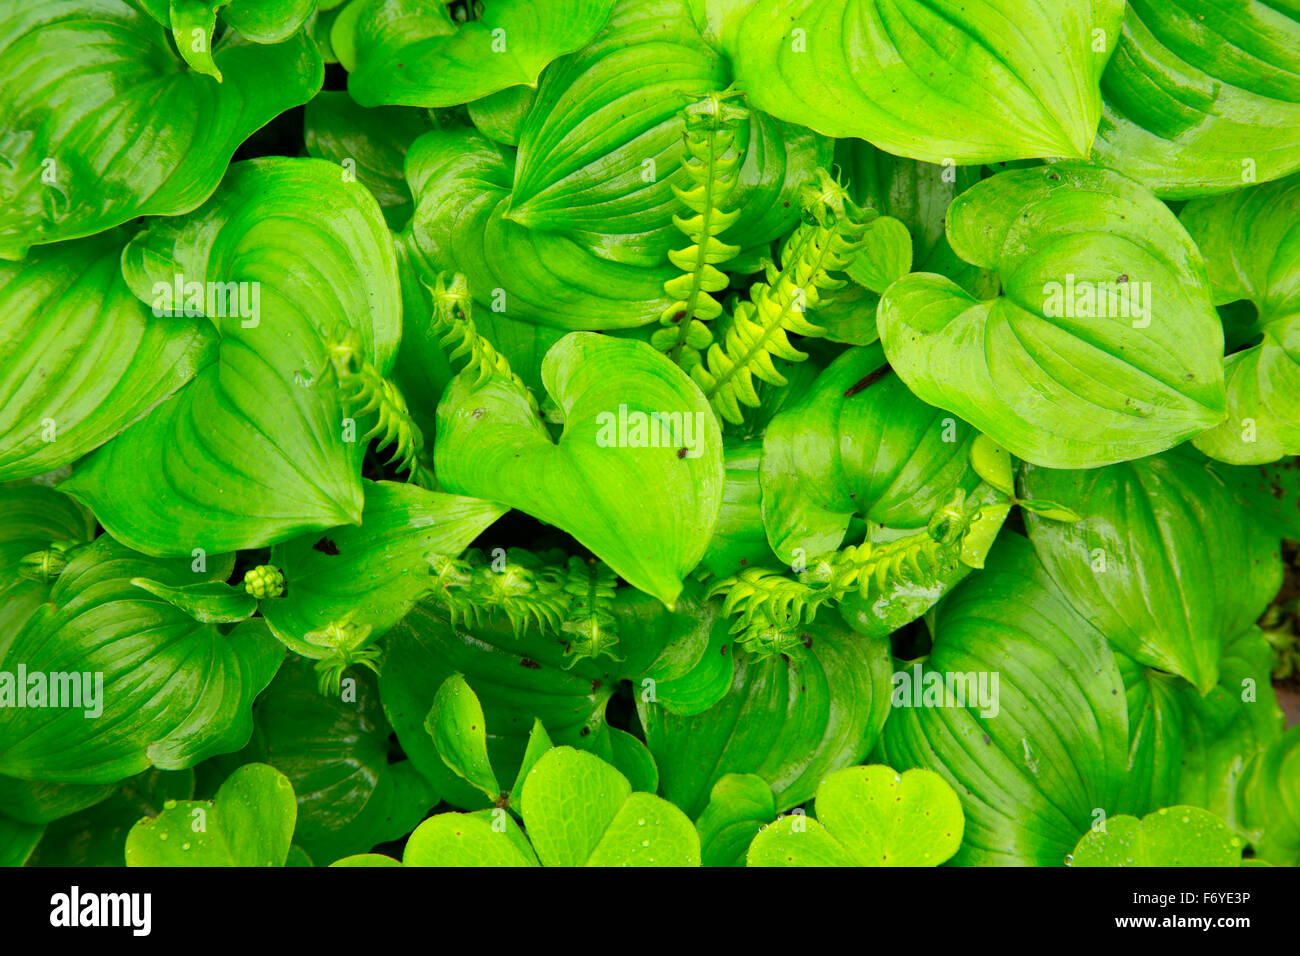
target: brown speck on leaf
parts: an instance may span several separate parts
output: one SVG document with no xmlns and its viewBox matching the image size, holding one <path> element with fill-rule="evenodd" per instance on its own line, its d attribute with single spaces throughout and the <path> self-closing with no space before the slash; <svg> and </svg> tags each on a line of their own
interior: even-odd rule
<svg viewBox="0 0 1300 956">
<path fill-rule="evenodd" d="M 681 459 L 685 459 L 687 454 L 687 448 L 679 448 L 677 451 L 676 456 L 679 460 Z"/>
<path fill-rule="evenodd" d="M 889 366 L 885 365 L 866 376 L 859 381 L 844 392 L 844 397 L 849 398 L 861 392 L 888 374 L 890 370 Z"/>
<path fill-rule="evenodd" d="M 1117 282 L 1122 283 L 1126 283 L 1130 280 L 1127 274 L 1122 274 L 1117 277 Z"/>
<path fill-rule="evenodd" d="M 590 733 L 590 727 L 583 727 L 580 732 L 580 737 L 587 737 Z"/>
<path fill-rule="evenodd" d="M 600 679 L 593 679 L 591 687 L 591 693 L 595 694 L 601 689 L 602 683 Z"/>
<path fill-rule="evenodd" d="M 721 653 L 724 657 L 727 653 L 727 647 L 728 646 L 724 645 L 721 648 Z"/>
<path fill-rule="evenodd" d="M 520 662 L 521 666 L 527 669 L 534 670 L 540 669 L 540 663 L 528 658 L 523 658 Z"/>
<path fill-rule="evenodd" d="M 313 549 L 330 556 L 335 556 L 340 553 L 338 547 L 332 540 L 327 537 L 323 537 L 313 545 Z"/>
<path fill-rule="evenodd" d="M 808 633 L 803 633 L 800 639 L 806 649 L 811 649 L 813 645 L 813 639 Z"/>
<path fill-rule="evenodd" d="M 471 413 L 471 417 L 475 420 L 481 419 L 485 413 L 485 408 L 477 408 Z"/>
</svg>

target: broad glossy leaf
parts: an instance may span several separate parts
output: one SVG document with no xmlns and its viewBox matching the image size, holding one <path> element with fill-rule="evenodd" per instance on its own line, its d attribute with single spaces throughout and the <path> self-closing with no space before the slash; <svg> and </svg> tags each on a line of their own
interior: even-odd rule
<svg viewBox="0 0 1300 956">
<path fill-rule="evenodd" d="M 726 774 L 713 785 L 708 804 L 695 822 L 701 843 L 702 866 L 744 866 L 746 852 L 757 833 L 777 816 L 771 788 L 763 778 L 753 774 Z"/>
<path fill-rule="evenodd" d="M 0 814 L 0 867 L 20 867 L 24 865 L 42 838 L 44 827 L 23 823 Z"/>
<path fill-rule="evenodd" d="M 894 284 L 882 299 L 878 316 L 882 342 L 893 369 L 922 400 L 957 413 L 1019 458 L 1052 468 L 1092 467 L 1162 451 L 1224 420 L 1222 329 L 1212 307 L 1201 254 L 1170 211 L 1136 183 L 1112 172 L 1072 162 L 1003 172 L 962 194 L 949 210 L 947 229 L 952 248 L 967 262 L 997 271 L 1005 294 L 981 301 L 940 275 L 913 274 Z"/>
<path fill-rule="evenodd" d="M 316 0 L 169 0 L 140 0 L 139 5 L 163 26 L 170 28 L 177 50 L 191 69 L 212 76 L 220 82 L 223 78 L 212 57 L 213 32 L 218 18 L 242 36 L 257 43 L 278 43 L 290 37 L 316 9 Z"/>
<path fill-rule="evenodd" d="M 1093 155 L 1099 161 L 1144 182 L 1163 198 L 1187 198 L 1231 191 L 1253 182 L 1273 180 L 1300 168 L 1300 12 L 1293 4 L 1248 0 L 1209 4 L 1175 0 L 1130 0 L 1117 50 L 1101 80 L 1104 108 Z"/>
<path fill-rule="evenodd" d="M 1187 806 L 1174 806 L 1160 809 L 1140 819 L 1126 814 L 1106 819 L 1104 830 L 1092 830 L 1080 840 L 1071 857 L 1071 865 L 1087 867 L 1109 866 L 1164 867 L 1230 867 L 1240 865 L 1243 842 L 1221 819 L 1203 809 Z"/>
<path fill-rule="evenodd" d="M 1072 605 L 1116 646 L 1141 663 L 1184 677 L 1205 694 L 1218 682 L 1218 664 L 1225 643 L 1253 624 L 1276 593 L 1282 580 L 1278 540 L 1249 518 L 1217 473 L 1201 456 L 1178 451 L 1087 471 L 1058 471 L 1030 466 L 1023 473 L 1025 497 L 1060 502 L 1083 517 L 1079 522 L 1059 522 L 1028 513 L 1025 518 L 1038 556 Z"/>
<path fill-rule="evenodd" d="M 521 126 L 535 100 L 537 91 L 534 87 L 519 85 L 502 90 L 467 105 L 467 111 L 471 121 L 478 130 L 493 141 L 510 146 L 518 146 Z"/>
<path fill-rule="evenodd" d="M 155 317 L 134 297 L 121 276 L 119 261 L 128 233 L 123 229 L 39 250 L 22 263 L 0 263 L 0 404 L 6 411 L 0 431 L 0 477 L 8 479 L 41 474 L 72 462 L 117 434 L 190 380 L 198 370 L 215 359 L 214 336 L 206 321 Z"/>
<path fill-rule="evenodd" d="M 1234 464 L 1262 464 L 1300 453 L 1300 175 L 1212 199 L 1196 200 L 1186 205 L 1180 218 L 1204 255 L 1216 306 L 1247 300 L 1255 308 L 1255 319 L 1247 335 L 1258 343 L 1226 357 L 1227 422 L 1193 439 L 1197 448 L 1217 459 Z"/>
<path fill-rule="evenodd" d="M 700 860 L 699 838 L 690 820 L 677 807 L 652 794 L 632 792 L 627 781 L 619 772 L 593 755 L 567 747 L 558 747 L 543 755 L 530 770 L 521 789 L 519 806 L 528 835 L 541 863 L 546 866 L 699 866 Z"/>
<path fill-rule="evenodd" d="M 773 789 L 777 810 L 795 806 L 811 798 L 819 781 L 829 772 L 862 760 L 878 735 L 889 709 L 889 663 L 887 642 L 854 634 L 828 614 L 805 627 L 808 648 L 802 654 L 758 659 L 741 651 L 735 653 L 735 672 L 730 692 L 711 708 L 693 716 L 677 715 L 651 701 L 638 700 L 638 711 L 661 775 L 661 793 L 691 815 L 703 812 L 714 784 L 727 773 L 752 773 L 766 780 Z"/>
<path fill-rule="evenodd" d="M 923 527 L 957 490 L 971 494 L 981 482 L 970 463 L 970 448 L 978 433 L 964 422 L 916 398 L 897 375 L 892 374 L 879 344 L 850 350 L 834 361 L 803 395 L 775 417 L 765 432 L 761 475 L 763 519 L 773 551 L 788 562 L 800 547 L 807 559 L 839 548 L 854 516 L 899 529 Z"/>
<path fill-rule="evenodd" d="M 762 517 L 762 494 L 760 486 L 760 467 L 764 445 L 764 439 L 749 439 L 744 441 L 724 440 L 725 478 L 721 507 L 711 542 L 701 564 L 716 576 L 725 577 L 737 573 L 743 566 L 764 566 L 778 564 L 779 560 L 768 544 Z"/>
<path fill-rule="evenodd" d="M 30 245 L 92 235 L 142 215 L 178 215 L 198 207 L 215 189 L 238 145 L 283 110 L 306 103 L 321 87 L 324 67 L 313 43 L 300 32 L 275 45 L 259 45 L 231 32 L 218 43 L 212 59 L 226 77 L 224 84 L 184 67 L 162 26 L 130 0 L 55 0 L 34 5 L 20 0 L 5 0 L 0 10 L 0 186 L 0 258 L 21 259 Z M 70 56 L 69 50 L 88 51 L 82 56 Z"/>
<path fill-rule="evenodd" d="M 486 721 L 480 704 L 472 689 L 460 674 L 454 674 L 443 682 L 434 698 L 432 707 L 426 720 L 426 727 L 440 755 L 451 770 L 472 785 L 483 791 L 489 800 L 495 801 L 501 793 L 488 756 L 486 738 Z"/>
<path fill-rule="evenodd" d="M 155 560 L 130 552 L 105 535 L 76 554 L 50 591 L 50 600 L 31 615 L 5 650 L 2 670 L 17 675 L 20 666 L 28 675 L 27 699 L 45 686 L 47 704 L 53 704 L 56 687 L 63 706 L 0 706 L 0 773 L 25 779 L 90 784 L 115 782 L 149 768 L 182 769 L 217 754 L 240 750 L 252 733 L 251 702 L 275 675 L 284 651 L 260 622 L 249 620 L 225 635 L 131 583 L 133 577 L 144 577 L 175 586 L 223 578 L 230 573 L 231 559 L 209 558 L 206 571 L 194 571 L 188 559 Z M 18 694 L 16 676 L 9 691 Z"/>
<path fill-rule="evenodd" d="M 203 303 L 222 334 L 218 359 L 185 388 L 83 462 L 62 487 L 90 506 L 109 533 L 138 550 L 158 554 L 188 553 L 197 546 L 213 552 L 267 545 L 307 531 L 361 521 L 360 422 L 351 441 L 321 336 L 337 324 L 356 328 L 367 356 L 382 374 L 392 366 L 400 334 L 400 300 L 392 240 L 375 201 L 361 184 L 342 182 L 338 168 L 322 161 L 270 158 L 235 165 L 212 200 L 189 218 L 156 222 L 124 251 L 124 273 L 137 294 L 176 306 L 175 283 L 238 284 L 239 309 L 219 295 Z M 139 461 L 157 463 L 140 470 Z"/>
<path fill-rule="evenodd" d="M 261 612 L 271 630 L 295 652 L 316 659 L 327 655 L 332 649 L 312 643 L 306 635 L 343 620 L 371 628 L 376 639 L 395 624 L 434 583 L 431 557 L 455 557 L 507 509 L 496 503 L 431 491 L 409 484 L 364 481 L 365 504 L 361 522 L 296 538 L 272 548 L 270 562 L 285 574 L 286 594 L 262 601 Z"/>
<path fill-rule="evenodd" d="M 426 111 L 403 108 L 366 108 L 358 105 L 345 91 L 323 91 L 308 103 L 304 115 L 304 137 L 309 155 L 341 165 L 344 174 L 353 176 L 368 188 L 378 201 L 389 224 L 396 229 L 402 227 L 413 212 L 413 199 L 404 178 L 405 153 L 413 141 L 432 128 Z"/>
<path fill-rule="evenodd" d="M 415 245 L 434 268 L 465 274 L 479 311 L 496 311 L 502 318 L 572 329 L 609 329 L 641 326 L 655 319 L 671 302 L 662 284 L 679 273 L 668 265 L 644 268 L 603 259 L 565 233 L 530 229 L 508 218 L 514 159 L 502 148 L 472 130 L 433 131 L 417 140 L 407 153 L 406 175 L 417 204 L 410 228 Z"/>
<path fill-rule="evenodd" d="M 907 668 L 895 687 L 895 706 L 874 757 L 896 768 L 926 767 L 939 773 L 960 795 L 966 820 L 963 844 L 953 861 L 958 865 L 1060 865 L 1094 819 L 1094 811 L 1127 812 L 1118 799 L 1128 768 L 1128 723 L 1120 672 L 1106 639 L 1077 614 L 1053 584 L 1028 541 L 1016 535 L 1003 535 L 994 547 L 985 569 L 963 581 L 937 609 L 932 625 L 934 641 L 927 660 Z M 964 675 L 987 682 L 985 700 L 967 699 L 963 707 L 944 693 L 949 675 Z M 934 692 L 926 707 L 926 686 Z"/>
<path fill-rule="evenodd" d="M 392 760 L 394 749 L 389 740 L 391 729 L 382 712 L 378 689 L 372 677 L 359 670 L 349 692 L 334 698 L 319 694 L 316 674 L 308 661 L 291 657 L 259 700 L 256 716 L 257 734 L 245 755 L 274 767 L 288 778 L 298 801 L 294 839 L 313 859 L 324 861 L 371 849 L 375 845 L 404 836 L 437 804 L 438 796 L 408 760 Z"/>
<path fill-rule="evenodd" d="M 1087 156 L 1102 111 L 1098 81 L 1113 49 L 1125 6 L 1120 0 L 1017 0 L 1013 3 L 846 0 L 734 0 L 718 4 L 713 26 L 733 63 L 737 83 L 764 111 L 831 136 L 863 138 L 892 153 L 936 163 L 947 160 L 962 164 L 1051 156 Z"/>
<path fill-rule="evenodd" d="M 35 866 L 103 866 L 120 867 L 125 865 L 125 842 L 131 827 L 143 817 L 156 817 L 170 801 L 191 800 L 194 790 L 194 774 L 193 770 L 167 771 L 152 769 L 119 784 L 108 798 L 88 809 L 50 823 L 31 862 Z"/>
<path fill-rule="evenodd" d="M 591 40 L 609 15 L 615 0 L 552 0 L 544 5 L 528 0 L 498 0 L 484 7 L 478 19 L 454 24 L 443 3 L 414 0 L 362 0 L 351 42 L 357 59 L 349 67 L 349 93 L 364 106 L 391 104 L 432 107 L 454 107 L 519 84 L 535 86 L 544 67 L 558 56 L 576 50 Z"/>
<path fill-rule="evenodd" d="M 287 777 L 268 765 L 254 763 L 238 768 L 223 784 L 212 801 L 179 801 L 153 818 L 138 821 L 127 836 L 125 855 L 127 866 L 164 867 L 283 867 L 288 857 L 296 819 L 296 808 L 293 788 Z M 205 827 L 195 830 L 196 810 L 201 812 Z"/>
<path fill-rule="evenodd" d="M 848 768 L 835 772 L 820 783 L 816 797 L 816 821 L 786 816 L 761 831 L 748 849 L 748 866 L 815 866 L 840 865 L 864 867 L 937 866 L 951 857 L 960 848 L 964 821 L 959 797 L 942 777 L 930 770 L 912 769 L 900 774 L 888 767 L 877 765 Z"/>
<path fill-rule="evenodd" d="M 1300 541 L 1300 459 L 1292 457 L 1267 465 L 1243 467 L 1220 466 L 1216 469 L 1233 491 L 1235 500 L 1254 518 L 1272 533 L 1296 541 Z"/>
<path fill-rule="evenodd" d="M 721 440 L 717 423 L 698 388 L 682 371 L 645 343 L 579 332 L 562 339 L 548 354 L 542 370 L 546 390 L 564 412 L 564 430 L 557 442 L 525 400 L 523 392 L 504 378 L 494 376 L 477 388 L 469 375 L 455 379 L 438 411 L 437 475 L 446 490 L 505 503 L 570 533 L 631 584 L 671 605 L 681 592 L 683 577 L 696 566 L 708 545 L 721 503 L 724 475 Z"/>
</svg>

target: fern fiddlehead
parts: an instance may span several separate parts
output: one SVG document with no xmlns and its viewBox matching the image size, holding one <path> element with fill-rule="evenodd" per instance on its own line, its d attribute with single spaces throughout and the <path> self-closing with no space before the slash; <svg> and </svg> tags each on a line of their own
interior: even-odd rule
<svg viewBox="0 0 1300 956">
<path fill-rule="evenodd" d="M 690 371 L 720 417 L 734 424 L 742 423 L 741 405 L 756 407 L 759 403 L 754 378 L 779 387 L 787 382 L 772 363 L 773 356 L 797 363 L 808 357 L 789 342 L 788 333 L 820 338 L 826 331 L 805 316 L 822 302 L 824 294 L 841 289 L 847 282 L 832 275 L 845 269 L 861 246 L 866 226 L 866 215 L 850 199 L 845 189 L 820 169 L 817 183 L 804 189 L 803 200 L 806 219 L 783 244 L 779 264 L 767 263 L 765 281 L 753 285 L 749 301 L 738 304 L 725 330 L 721 344 L 715 342 L 708 350 L 707 360 Z"/>
<path fill-rule="evenodd" d="M 491 343 L 479 333 L 472 317 L 472 300 L 467 279 L 463 274 L 455 273 L 448 279 L 445 273 L 439 273 L 432 285 L 423 283 L 433 300 L 432 329 L 451 362 L 466 359 L 461 371 L 475 375 L 475 385 L 480 384 L 493 374 L 498 374 L 513 382 L 524 391 L 533 410 L 538 409 L 535 397 L 522 380 L 513 371 L 506 357 L 499 353 Z"/>
<path fill-rule="evenodd" d="M 668 354 L 669 358 L 688 370 L 701 362 L 701 351 L 710 345 L 713 337 L 706 323 L 719 317 L 723 309 L 712 294 L 726 289 L 729 279 L 716 267 L 738 255 L 739 247 L 721 242 L 718 236 L 735 222 L 741 212 L 724 208 L 737 184 L 742 157 L 736 146 L 738 128 L 748 115 L 746 109 L 729 101 L 740 93 L 706 93 L 683 109 L 686 131 L 682 167 L 692 184 L 686 190 L 673 185 L 673 191 L 692 216 L 673 216 L 674 224 L 692 244 L 682 249 L 669 251 L 669 260 L 684 273 L 666 282 L 664 289 L 675 300 L 660 316 L 661 329 L 650 339 L 653 346 Z"/>
<path fill-rule="evenodd" d="M 389 464 L 397 463 L 398 468 L 407 472 L 408 480 L 424 482 L 418 458 L 424 446 L 423 434 L 411 416 L 405 400 L 397 386 L 380 374 L 364 356 L 359 335 L 356 330 L 346 326 L 340 326 L 331 332 L 327 342 L 329 368 L 339 386 L 340 399 L 353 417 L 359 418 L 372 414 L 377 416 L 376 423 L 361 439 L 364 444 L 377 437 L 377 448 L 394 447 Z"/>
<path fill-rule="evenodd" d="M 760 657 L 797 651 L 801 644 L 797 629 L 812 621 L 821 607 L 855 593 L 868 600 L 888 593 L 895 584 L 906 583 L 929 585 L 958 564 L 964 540 L 981 509 L 967 508 L 964 493 L 959 492 L 931 517 L 927 529 L 886 542 L 865 542 L 823 555 L 795 576 L 764 568 L 748 568 L 714 586 L 710 595 L 724 594 L 723 613 L 736 618 L 731 630 L 740 645 Z"/>
</svg>

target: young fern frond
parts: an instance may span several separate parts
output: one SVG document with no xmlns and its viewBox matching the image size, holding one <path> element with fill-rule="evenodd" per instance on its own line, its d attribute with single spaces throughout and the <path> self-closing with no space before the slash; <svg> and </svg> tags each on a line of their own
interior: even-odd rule
<svg viewBox="0 0 1300 956">
<path fill-rule="evenodd" d="M 504 376 L 524 390 L 533 409 L 537 410 L 536 399 L 520 378 L 514 373 L 507 359 L 497 351 L 491 343 L 478 332 L 472 317 L 473 302 L 466 277 L 458 272 L 448 280 L 445 273 L 439 273 L 432 287 L 425 282 L 425 287 L 432 297 L 433 307 L 431 326 L 450 362 L 466 359 L 461 371 L 475 375 L 475 385 L 480 384 L 494 374 Z"/>
<path fill-rule="evenodd" d="M 569 645 L 565 653 L 572 659 L 569 666 L 584 658 L 595 659 L 603 654 L 617 661 L 623 658 L 615 652 L 619 639 L 612 608 L 615 597 L 616 575 L 601 562 L 593 560 L 589 563 L 578 557 L 570 557 L 565 591 L 571 596 L 571 604 L 560 630 L 568 637 Z"/>
<path fill-rule="evenodd" d="M 866 542 L 821 556 L 808 569 L 794 576 L 763 568 L 748 568 L 714 586 L 710 595 L 724 594 L 723 612 L 736 618 L 731 629 L 739 645 L 760 657 L 797 652 L 803 644 L 797 630 L 813 620 L 818 608 L 856 593 L 867 601 L 887 595 L 898 583 L 932 584 L 958 563 L 965 538 L 980 508 L 966 509 L 964 494 L 958 491 L 949 503 L 934 514 L 925 530 L 883 543 Z"/>
<path fill-rule="evenodd" d="M 372 414 L 377 416 L 376 424 L 361 438 L 363 444 L 377 438 L 377 448 L 394 447 L 389 463 L 398 463 L 398 468 L 407 472 L 409 481 L 422 478 L 418 458 L 424 446 L 423 434 L 411 416 L 404 398 L 396 385 L 381 375 L 364 356 L 359 335 L 355 329 L 340 325 L 331 332 L 327 344 L 329 367 L 339 388 L 340 399 L 350 415 L 359 418 Z"/>
<path fill-rule="evenodd" d="M 737 130 L 749 115 L 746 109 L 727 101 L 741 94 L 737 91 L 723 94 L 709 93 L 698 98 L 683 109 L 686 131 L 682 167 L 693 184 L 685 190 L 673 185 L 673 191 L 692 216 L 673 216 L 673 223 L 692 243 L 683 249 L 669 251 L 670 262 L 685 273 L 666 282 L 663 288 L 675 300 L 659 317 L 663 327 L 650 339 L 653 346 L 667 354 L 671 360 L 688 369 L 701 363 L 701 351 L 712 343 L 712 334 L 705 323 L 718 318 L 723 308 L 712 295 L 726 288 L 730 280 L 716 267 L 736 256 L 740 247 L 724 243 L 717 237 L 737 220 L 741 211 L 725 209 L 738 181 L 742 157 L 736 146 Z"/>
<path fill-rule="evenodd" d="M 824 301 L 824 294 L 842 288 L 846 281 L 832 276 L 848 266 L 862 244 L 867 218 L 829 174 L 820 169 L 817 184 L 804 189 L 805 220 L 785 242 L 780 253 L 780 265 L 767 263 L 765 281 L 757 283 L 750 289 L 750 301 L 740 303 L 727 324 L 721 344 L 715 342 L 708 351 L 707 363 L 695 366 L 690 372 L 720 417 L 734 424 L 742 423 L 741 405 L 756 407 L 760 402 L 754 378 L 779 386 L 787 381 L 773 366 L 773 355 L 796 363 L 808 357 L 789 342 L 788 333 L 821 338 L 826 330 L 809 320 L 806 314 Z"/>
</svg>

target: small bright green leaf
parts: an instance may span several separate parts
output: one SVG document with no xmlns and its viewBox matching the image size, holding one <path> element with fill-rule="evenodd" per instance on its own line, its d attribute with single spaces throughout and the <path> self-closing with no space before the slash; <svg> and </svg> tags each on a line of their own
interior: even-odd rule
<svg viewBox="0 0 1300 956">
<path fill-rule="evenodd" d="M 977 436 L 972 444 L 970 452 L 971 465 L 983 481 L 1008 497 L 1015 497 L 1014 477 L 1009 453 L 987 436 L 982 434 Z"/>
<path fill-rule="evenodd" d="M 940 275 L 912 274 L 895 283 L 882 298 L 878 317 L 882 342 L 894 370 L 922 400 L 957 413 L 1020 459 L 1055 468 L 1093 467 L 1162 451 L 1225 419 L 1221 326 L 1212 308 L 1206 275 L 1197 249 L 1168 208 L 1131 180 L 1109 171 L 1073 162 L 1002 172 L 958 197 L 948 213 L 947 230 L 953 248 L 964 260 L 999 273 L 1005 294 L 981 301 Z"/>
<path fill-rule="evenodd" d="M 1203 809 L 1187 806 L 1176 806 L 1160 809 L 1142 818 L 1124 815 L 1107 818 L 1104 830 L 1092 830 L 1081 839 L 1072 854 L 1071 865 L 1086 867 L 1110 866 L 1163 867 L 1231 867 L 1240 865 L 1243 842 L 1221 819 Z"/>
<path fill-rule="evenodd" d="M 492 769 L 486 746 L 486 721 L 477 697 L 461 675 L 455 674 L 448 678 L 438 690 L 426 721 L 426 727 L 445 763 L 457 775 L 484 792 L 490 800 L 496 801 L 500 795 L 500 789 Z"/>
<path fill-rule="evenodd" d="M 689 818 L 674 805 L 650 793 L 633 792 L 621 806 L 586 862 L 587 867 L 644 867 L 648 866 L 679 867 L 700 865 L 699 837 Z"/>
<path fill-rule="evenodd" d="M 332 649 L 309 641 L 307 635 L 344 619 L 360 627 L 369 626 L 375 639 L 394 625 L 434 583 L 431 558 L 458 556 L 473 539 L 508 509 L 496 503 L 430 491 L 410 484 L 364 481 L 365 505 L 360 523 L 292 539 L 272 549 L 271 563 L 285 574 L 286 595 L 263 601 L 260 611 L 273 632 L 298 654 L 318 659 L 329 655 Z"/>
<path fill-rule="evenodd" d="M 771 788 L 763 778 L 753 774 L 726 774 L 713 785 L 708 804 L 696 822 L 700 838 L 703 865 L 709 867 L 744 865 L 746 852 L 756 834 L 777 816 Z"/>
<path fill-rule="evenodd" d="M 891 283 L 910 272 L 913 259 L 912 239 L 906 225 L 898 219 L 882 215 L 870 221 L 863 240 L 865 245 L 853 260 L 846 272 L 858 284 L 878 294 L 882 294 Z"/>
<path fill-rule="evenodd" d="M 395 867 L 400 868 L 404 865 L 399 861 L 382 854 L 366 853 L 368 854 L 358 854 L 342 858 L 330 864 L 330 868 L 383 867 L 391 868 Z"/>
<path fill-rule="evenodd" d="M 547 391 L 565 412 L 565 428 L 557 443 L 529 406 L 522 392 L 505 378 L 494 377 L 478 388 L 468 375 L 456 378 L 439 408 L 436 472 L 448 491 L 503 502 L 570 533 L 631 584 L 671 605 L 681 593 L 683 577 L 698 563 L 708 545 L 721 503 L 724 480 L 721 439 L 716 420 L 699 390 L 680 369 L 644 343 L 576 332 L 550 350 L 542 371 Z"/>
<path fill-rule="evenodd" d="M 293 787 L 285 776 L 266 764 L 248 764 L 236 770 L 220 787 L 213 801 L 182 801 L 164 809 L 157 817 L 143 819 L 132 828 L 126 839 L 126 866 L 167 867 L 283 867 L 288 859 L 296 817 Z"/>
<path fill-rule="evenodd" d="M 538 866 L 538 861 L 517 823 L 503 809 L 473 813 L 444 813 L 429 818 L 418 826 L 407 841 L 402 864 L 408 867 L 505 867 Z"/>
<path fill-rule="evenodd" d="M 194 618 L 197 622 L 206 624 L 239 622 L 248 619 L 256 612 L 258 603 L 256 599 L 241 588 L 236 588 L 223 582 L 210 582 L 174 587 L 146 578 L 132 578 L 130 583 L 163 600 Z"/>
<path fill-rule="evenodd" d="M 528 773 L 542 755 L 553 747 L 551 739 L 540 719 L 535 719 L 532 730 L 529 735 L 525 752 L 511 792 L 517 793 Z"/>
<path fill-rule="evenodd" d="M 215 189 L 238 146 L 276 115 L 308 101 L 323 83 L 323 64 L 313 44 L 303 33 L 287 37 L 284 43 L 263 46 L 230 32 L 217 44 L 212 58 L 226 78 L 224 83 L 183 67 L 164 29 L 130 0 L 66 0 L 36 4 L 10 0 L 0 6 L 0 210 L 0 258 L 21 260 L 30 245 L 89 236 L 143 215 L 175 216 L 198 207 Z M 69 50 L 94 50 L 94 57 L 69 56 Z M 64 91 L 52 100 L 49 90 Z"/>
<path fill-rule="evenodd" d="M 888 152 L 936 163 L 976 163 L 1048 156 L 1087 156 L 1102 109 L 1098 83 L 1114 45 L 1124 10 L 1121 0 L 1019 0 L 1013 3 L 931 3 L 912 0 L 883 4 L 862 0 L 760 0 L 725 4 L 716 31 L 736 70 L 737 82 L 759 107 L 782 119 L 804 124 L 829 136 L 866 138 Z"/>
</svg>

